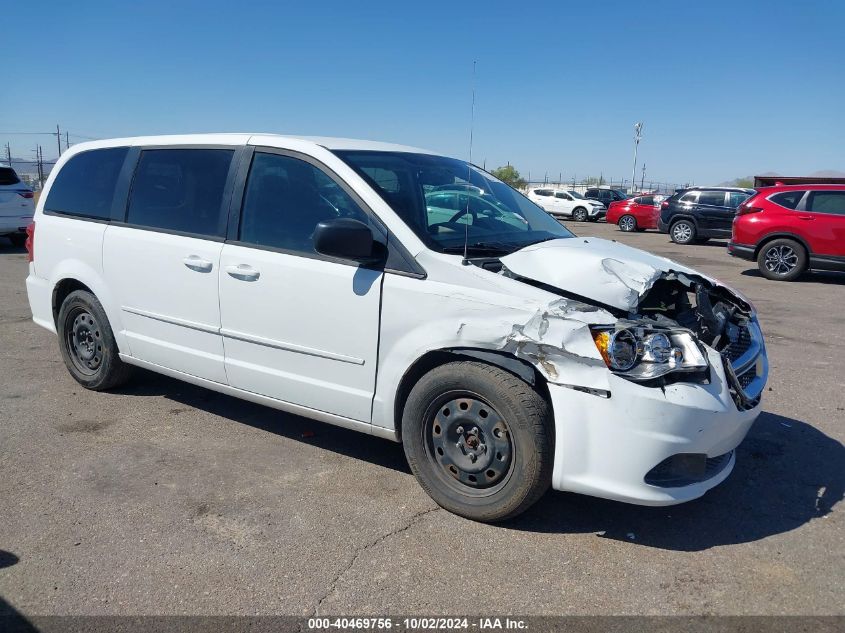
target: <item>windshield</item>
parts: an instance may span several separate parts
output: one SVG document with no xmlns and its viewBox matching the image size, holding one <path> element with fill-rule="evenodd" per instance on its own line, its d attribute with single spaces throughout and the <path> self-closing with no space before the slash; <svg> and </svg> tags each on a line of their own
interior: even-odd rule
<svg viewBox="0 0 845 633">
<path fill-rule="evenodd" d="M 572 196 L 577 199 L 585 200 L 586 198 L 581 194 L 575 191 L 568 191 L 568 193 Z"/>
<path fill-rule="evenodd" d="M 505 254 L 535 243 L 552 239 L 574 236 L 541 208 L 513 189 L 488 173 L 457 159 L 431 155 L 399 152 L 336 150 L 336 154 L 368 182 L 427 246 L 439 252 L 463 253 L 465 238 L 471 254 Z"/>
</svg>

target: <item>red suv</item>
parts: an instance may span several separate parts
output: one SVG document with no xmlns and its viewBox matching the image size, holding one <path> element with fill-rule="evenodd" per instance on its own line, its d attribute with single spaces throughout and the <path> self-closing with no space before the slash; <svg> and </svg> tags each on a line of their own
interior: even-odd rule
<svg viewBox="0 0 845 633">
<path fill-rule="evenodd" d="M 790 281 L 795 279 L 808 269 L 845 270 L 845 185 L 781 185 L 762 188 L 739 206 L 732 227 L 732 238 L 728 246 L 728 254 L 745 259 L 757 261 L 761 274 L 768 279 Z"/>
</svg>

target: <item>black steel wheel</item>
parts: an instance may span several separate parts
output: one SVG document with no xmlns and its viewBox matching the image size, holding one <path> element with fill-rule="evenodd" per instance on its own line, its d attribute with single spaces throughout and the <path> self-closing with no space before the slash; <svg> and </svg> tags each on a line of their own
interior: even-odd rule
<svg viewBox="0 0 845 633">
<path fill-rule="evenodd" d="M 131 367 L 120 360 L 117 346 L 104 309 L 94 295 L 86 291 L 79 290 L 70 293 L 62 303 L 57 320 L 57 328 L 62 356 L 69 371 L 76 381 L 88 389 L 97 390 L 109 389 L 124 383 L 130 377 Z"/>
<path fill-rule="evenodd" d="M 439 467 L 438 471 L 444 482 L 464 494 L 479 496 L 492 494 L 506 484 L 511 472 L 513 447 L 508 424 L 491 405 L 477 395 L 466 392 L 452 392 L 444 394 L 433 403 L 426 415 L 425 424 L 426 451 L 429 458 Z"/>
<path fill-rule="evenodd" d="M 474 361 L 459 361 L 436 367 L 418 381 L 409 394 L 402 418 L 402 437 L 409 465 L 423 488 L 439 505 L 456 514 L 479 521 L 499 521 L 518 515 L 535 502 L 551 484 L 553 433 L 548 404 L 531 386 L 501 368 Z"/>
</svg>

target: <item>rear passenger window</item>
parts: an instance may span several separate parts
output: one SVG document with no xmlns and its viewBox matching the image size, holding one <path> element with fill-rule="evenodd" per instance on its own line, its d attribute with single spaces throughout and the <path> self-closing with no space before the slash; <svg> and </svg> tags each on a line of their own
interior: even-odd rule
<svg viewBox="0 0 845 633">
<path fill-rule="evenodd" d="M 58 173 L 50 189 L 44 206 L 45 210 L 81 217 L 106 220 L 110 219 L 112 206 L 117 180 L 128 150 L 125 146 L 87 151 L 71 157 Z"/>
<path fill-rule="evenodd" d="M 792 210 L 796 209 L 798 204 L 805 193 L 805 191 L 788 191 L 776 194 L 770 197 L 769 200 L 781 206 Z"/>
<path fill-rule="evenodd" d="M 239 240 L 245 243 L 311 254 L 316 254 L 313 245 L 313 234 L 317 223 L 339 217 L 348 217 L 368 223 L 368 217 L 341 187 L 318 168 L 302 160 L 282 155 L 257 152 L 254 156 L 247 182 L 241 219 Z"/>
<path fill-rule="evenodd" d="M 698 192 L 689 192 L 680 197 L 680 202 L 692 203 L 696 202 L 698 196 Z"/>
<path fill-rule="evenodd" d="M 652 196 L 644 196 L 638 199 L 637 199 L 636 203 L 642 205 L 653 206 L 654 204 L 654 197 Z"/>
<path fill-rule="evenodd" d="M 699 196 L 698 204 L 712 206 L 725 206 L 725 192 L 714 192 L 702 191 Z"/>
<path fill-rule="evenodd" d="M 728 206 L 735 209 L 746 200 L 751 196 L 749 194 L 742 192 L 729 192 L 729 199 Z"/>
<path fill-rule="evenodd" d="M 808 206 L 808 210 L 813 212 L 840 215 L 845 215 L 845 191 L 816 191 L 811 193 Z"/>
<path fill-rule="evenodd" d="M 225 232 L 225 215 L 222 211 L 223 192 L 234 151 L 217 149 L 165 149 L 142 151 L 133 182 L 126 222 L 138 226 L 163 229 L 205 236 L 222 237 Z"/>
</svg>

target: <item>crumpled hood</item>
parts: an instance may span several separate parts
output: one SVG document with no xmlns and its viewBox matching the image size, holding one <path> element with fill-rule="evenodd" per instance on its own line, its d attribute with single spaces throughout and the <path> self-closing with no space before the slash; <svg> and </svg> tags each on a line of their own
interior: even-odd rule
<svg viewBox="0 0 845 633">
<path fill-rule="evenodd" d="M 674 261 L 609 240 L 597 238 L 585 238 L 575 237 L 544 242 L 526 247 L 500 259 L 507 269 L 516 275 L 558 288 L 615 308 L 632 312 L 657 279 L 667 273 L 673 272 L 700 277 L 716 284 L 715 280 Z"/>
</svg>

